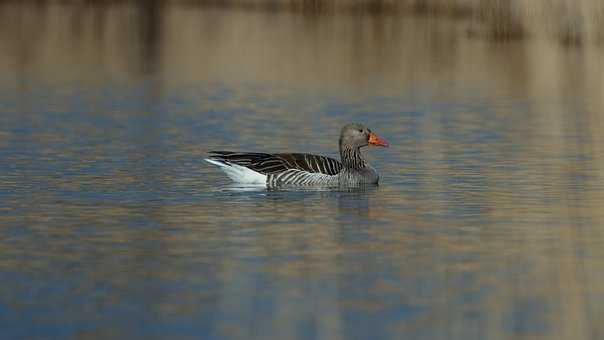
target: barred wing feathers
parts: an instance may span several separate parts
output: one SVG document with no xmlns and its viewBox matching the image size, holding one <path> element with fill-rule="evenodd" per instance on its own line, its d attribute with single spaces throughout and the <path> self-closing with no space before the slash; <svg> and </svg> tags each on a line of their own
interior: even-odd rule
<svg viewBox="0 0 604 340">
<path fill-rule="evenodd" d="M 296 153 L 281 153 L 275 154 L 243 152 L 217 151 L 210 151 L 210 159 L 228 163 L 236 164 L 266 175 L 281 173 L 292 169 L 305 171 L 311 173 L 316 173 L 328 175 L 335 175 L 339 173 L 342 168 L 342 164 L 339 161 L 329 157 L 310 154 Z"/>
</svg>

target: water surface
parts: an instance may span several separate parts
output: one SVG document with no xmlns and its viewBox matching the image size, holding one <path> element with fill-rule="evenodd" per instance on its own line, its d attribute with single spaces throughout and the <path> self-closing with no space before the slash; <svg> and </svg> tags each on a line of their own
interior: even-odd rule
<svg viewBox="0 0 604 340">
<path fill-rule="evenodd" d="M 356 15 L 312 16 L 286 12 L 232 10 L 178 5 L 112 5 L 102 6 L 2 4 L 0 14 L 0 138 L 0 327 L 4 339 L 64 338 L 183 339 L 604 339 L 600 316 L 604 314 L 604 152 L 603 50 L 601 46 L 565 46 L 552 39 L 495 41 L 469 35 L 464 21 L 424 17 Z M 233 186 L 225 175 L 203 160 L 210 149 L 283 152 L 310 152 L 336 157 L 339 128 L 348 121 L 362 122 L 390 142 L 391 148 L 366 149 L 367 159 L 381 174 L 380 187 L 346 191 L 249 189 Z"/>
</svg>

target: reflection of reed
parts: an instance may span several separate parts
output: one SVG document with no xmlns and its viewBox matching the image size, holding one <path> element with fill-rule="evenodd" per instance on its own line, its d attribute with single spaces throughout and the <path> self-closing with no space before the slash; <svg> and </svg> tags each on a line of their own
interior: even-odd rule
<svg viewBox="0 0 604 340">
<path fill-rule="evenodd" d="M 442 0 L 291 0 L 287 1 L 271 0 L 199 0 L 196 4 L 213 7 L 265 10 L 278 10 L 301 11 L 308 14 L 321 15 L 348 12 L 359 14 L 388 15 L 401 15 L 417 14 L 433 16 L 449 16 L 469 19 L 475 23 L 484 24 L 484 30 L 491 38 L 506 39 L 528 35 L 545 34 L 556 36 L 566 43 L 579 43 L 596 39 L 601 42 L 603 38 L 604 7 L 600 1 L 594 0 L 572 1 L 573 0 L 538 1 L 474 0 L 467 1 L 459 0 L 452 1 Z"/>
<path fill-rule="evenodd" d="M 470 25 L 469 33 L 495 39 L 505 39 L 530 36 L 534 37 L 552 36 L 565 43 L 574 44 L 600 42 L 604 41 L 604 5 L 598 0 L 584 0 L 580 1 L 564 0 L 549 1 L 545 0 L 527 2 L 522 1 L 488 0 L 453 1 L 439 0 L 406 0 L 402 1 L 384 0 L 291 0 L 287 1 L 275 0 L 194 0 L 185 2 L 165 0 L 141 1 L 134 0 L 108 1 L 78 1 L 66 2 L 66 6 L 74 8 L 74 15 L 70 20 L 76 33 L 80 31 L 76 28 L 82 23 L 89 8 L 93 8 L 100 13 L 105 13 L 109 7 L 134 7 L 139 11 L 141 28 L 145 30 L 142 34 L 144 39 L 151 39 L 161 32 L 160 14 L 163 9 L 173 6 L 242 10 L 302 12 L 308 16 L 348 13 L 387 16 L 399 16 L 418 15 L 439 18 L 451 17 L 465 19 Z M 14 1 L 0 1 L 0 9 L 24 6 L 31 9 L 46 10 L 52 2 L 41 1 L 18 2 Z M 102 16 L 95 16 L 93 21 L 97 24 L 102 23 Z M 8 27 L 14 26 L 14 18 L 3 23 Z M 40 26 L 34 26 L 38 31 Z"/>
</svg>

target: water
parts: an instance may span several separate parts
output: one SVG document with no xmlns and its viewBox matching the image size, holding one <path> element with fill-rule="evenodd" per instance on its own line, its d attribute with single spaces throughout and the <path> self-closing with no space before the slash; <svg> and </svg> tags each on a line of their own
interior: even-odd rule
<svg viewBox="0 0 604 340">
<path fill-rule="evenodd" d="M 466 22 L 444 18 L 393 16 L 307 16 L 290 12 L 252 11 L 162 4 L 160 9 L 137 5 L 0 5 L 0 9 L 0 131 L 0 338 L 247 339 L 602 339 L 604 334 L 600 319 L 604 312 L 603 114 L 604 51 L 600 45 L 566 46 L 550 39 L 495 41 L 466 34 Z M 392 147 L 366 149 L 367 160 L 381 173 L 380 187 L 346 191 L 303 190 L 273 191 L 233 186 L 225 175 L 203 160 L 209 150 L 296 151 L 336 156 L 339 127 L 350 121 L 362 122 L 389 141 Z"/>
</svg>

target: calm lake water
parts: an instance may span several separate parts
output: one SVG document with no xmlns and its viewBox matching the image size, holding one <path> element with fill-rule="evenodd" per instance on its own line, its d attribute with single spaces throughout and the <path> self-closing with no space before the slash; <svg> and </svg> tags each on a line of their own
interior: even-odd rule
<svg viewBox="0 0 604 340">
<path fill-rule="evenodd" d="M 480 35 L 463 20 L 411 16 L 351 15 L 317 16 L 259 10 L 252 11 L 164 4 L 156 5 L 18 5 L 0 2 L 0 339 L 604 339 L 604 275 L 604 46 L 566 46 L 550 39 L 494 41 Z M 235 187 L 223 173 L 202 159 L 213 149 L 278 152 L 297 151 L 337 156 L 337 137 L 343 123 L 362 122 L 390 142 L 391 148 L 366 149 L 367 159 L 381 174 L 380 187 L 347 191 L 272 191 Z"/>
</svg>

